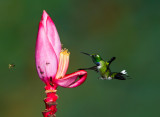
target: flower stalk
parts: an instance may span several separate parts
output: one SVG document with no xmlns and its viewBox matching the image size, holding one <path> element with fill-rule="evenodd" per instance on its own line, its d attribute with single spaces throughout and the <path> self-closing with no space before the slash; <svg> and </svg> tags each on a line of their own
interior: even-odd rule
<svg viewBox="0 0 160 117">
<path fill-rule="evenodd" d="M 45 88 L 46 98 L 44 100 L 46 108 L 43 112 L 42 112 L 44 117 L 56 117 L 55 113 L 57 112 L 57 107 L 56 109 L 57 104 L 56 100 L 58 99 L 58 95 L 56 94 L 57 90 L 56 91 L 57 87 L 56 85 L 52 86 L 54 85 L 47 85 L 49 86 L 45 86 Z"/>
</svg>

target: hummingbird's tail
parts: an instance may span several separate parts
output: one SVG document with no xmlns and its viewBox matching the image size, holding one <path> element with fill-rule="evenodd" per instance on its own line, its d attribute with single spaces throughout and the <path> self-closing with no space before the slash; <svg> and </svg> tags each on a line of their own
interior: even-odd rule
<svg viewBox="0 0 160 117">
<path fill-rule="evenodd" d="M 124 74 L 122 75 L 127 75 L 128 76 L 127 72 L 125 71 L 127 70 L 122 70 L 120 73 Z"/>
<path fill-rule="evenodd" d="M 122 73 L 117 73 L 114 77 L 114 79 L 122 80 L 126 80 L 125 75 L 124 77 Z"/>
<path fill-rule="evenodd" d="M 115 79 L 122 80 L 126 80 L 126 77 L 129 77 L 126 71 L 127 70 L 122 70 L 121 72 L 116 74 L 114 77 Z"/>
</svg>

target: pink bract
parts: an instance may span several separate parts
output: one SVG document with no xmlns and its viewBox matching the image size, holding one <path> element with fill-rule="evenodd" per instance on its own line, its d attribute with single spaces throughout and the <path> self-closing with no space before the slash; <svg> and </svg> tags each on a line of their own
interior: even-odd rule
<svg viewBox="0 0 160 117">
<path fill-rule="evenodd" d="M 69 62 L 69 54 L 68 50 L 62 50 L 61 45 L 60 39 L 56 28 L 54 23 L 50 17 L 46 12 L 47 11 L 43 11 L 43 14 L 41 20 L 39 24 L 39 28 L 38 33 L 36 44 L 36 50 L 35 54 L 36 64 L 37 71 L 40 78 L 46 85 L 50 85 L 50 84 L 64 87 L 71 88 L 76 87 L 80 85 L 85 81 L 87 76 L 87 72 L 83 70 L 78 71 L 71 74 L 69 74 L 65 75 L 68 68 Z M 63 55 L 61 56 L 60 57 L 60 52 Z M 61 75 L 60 77 L 58 76 Z"/>
</svg>

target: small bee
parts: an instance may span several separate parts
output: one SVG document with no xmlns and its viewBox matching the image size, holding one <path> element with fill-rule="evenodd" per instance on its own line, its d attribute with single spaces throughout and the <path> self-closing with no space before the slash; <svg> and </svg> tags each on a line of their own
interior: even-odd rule
<svg viewBox="0 0 160 117">
<path fill-rule="evenodd" d="M 8 67 L 9 69 L 13 69 L 15 66 L 15 64 L 9 64 Z"/>
</svg>

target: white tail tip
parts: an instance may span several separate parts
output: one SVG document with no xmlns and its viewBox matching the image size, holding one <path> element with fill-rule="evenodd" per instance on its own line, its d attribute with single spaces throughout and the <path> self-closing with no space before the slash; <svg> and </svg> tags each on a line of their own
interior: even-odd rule
<svg viewBox="0 0 160 117">
<path fill-rule="evenodd" d="M 126 71 L 127 70 L 122 70 L 121 73 L 125 75 L 128 75 Z"/>
</svg>

